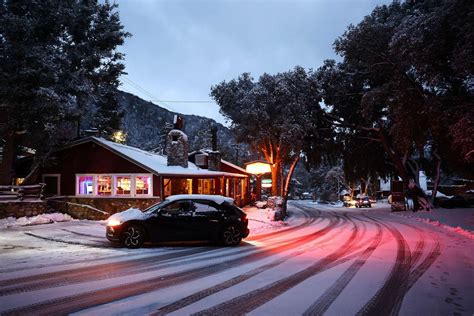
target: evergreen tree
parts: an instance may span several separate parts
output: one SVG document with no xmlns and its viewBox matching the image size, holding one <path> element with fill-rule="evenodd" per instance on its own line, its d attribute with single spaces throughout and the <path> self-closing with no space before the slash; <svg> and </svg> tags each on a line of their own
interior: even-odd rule
<svg viewBox="0 0 474 316">
<path fill-rule="evenodd" d="M 86 111 L 95 111 L 95 108 L 86 108 L 92 100 L 96 101 L 99 109 L 98 122 L 101 130 L 117 129 L 119 113 L 114 109 L 117 105 L 113 90 L 118 86 L 118 76 L 123 72 L 122 55 L 115 49 L 129 33 L 124 32 L 115 10 L 115 5 L 97 3 L 93 1 L 14 0 L 0 0 L 0 109 L 2 113 L 0 121 L 0 135 L 7 142 L 0 170 L 0 183 L 9 183 L 12 175 L 12 167 L 16 154 L 16 149 L 21 145 L 28 146 L 36 151 L 35 171 L 56 145 L 77 135 L 71 126 L 81 118 Z M 34 180 L 34 172 L 29 178 Z"/>
</svg>

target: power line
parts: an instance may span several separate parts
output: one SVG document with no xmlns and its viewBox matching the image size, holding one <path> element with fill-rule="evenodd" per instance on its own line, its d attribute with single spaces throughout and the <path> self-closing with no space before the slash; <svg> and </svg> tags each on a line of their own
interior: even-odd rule
<svg viewBox="0 0 474 316">
<path fill-rule="evenodd" d="M 137 83 L 136 83 L 130 79 L 124 76 L 123 76 L 120 78 L 124 80 L 124 83 L 126 83 L 131 87 L 140 92 L 144 94 L 151 99 L 148 100 L 151 102 L 153 102 L 153 100 L 157 100 L 158 98 L 146 90 Z M 160 102 L 164 104 L 159 104 L 159 105 L 172 112 L 179 112 L 175 110 L 167 104 L 163 102 Z M 159 101 L 154 101 L 157 102 Z"/>
<path fill-rule="evenodd" d="M 214 101 L 208 100 L 210 101 L 202 100 L 149 100 L 152 101 L 160 102 L 177 103 L 215 103 Z"/>
<path fill-rule="evenodd" d="M 161 103 L 158 105 L 162 106 L 168 110 L 174 112 L 178 112 L 168 105 L 167 103 L 192 103 L 197 104 L 195 103 L 210 104 L 215 103 L 214 101 L 208 100 L 163 100 L 156 98 L 153 94 L 146 90 L 137 83 L 128 78 L 124 76 L 121 78 L 124 80 L 123 83 L 136 90 L 140 92 L 150 98 L 148 101 L 150 102 L 154 102 Z"/>
</svg>

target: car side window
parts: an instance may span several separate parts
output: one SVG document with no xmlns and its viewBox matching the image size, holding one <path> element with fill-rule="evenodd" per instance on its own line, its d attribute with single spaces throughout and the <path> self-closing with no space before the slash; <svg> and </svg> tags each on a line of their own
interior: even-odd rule
<svg viewBox="0 0 474 316">
<path fill-rule="evenodd" d="M 214 206 L 208 203 L 201 201 L 195 201 L 194 204 L 194 216 L 211 216 L 216 214 L 220 211 Z"/>
<path fill-rule="evenodd" d="M 171 203 L 164 207 L 160 210 L 160 214 L 161 216 L 170 217 L 185 216 L 189 216 L 192 214 L 191 203 L 190 201 L 176 201 L 178 202 Z"/>
</svg>

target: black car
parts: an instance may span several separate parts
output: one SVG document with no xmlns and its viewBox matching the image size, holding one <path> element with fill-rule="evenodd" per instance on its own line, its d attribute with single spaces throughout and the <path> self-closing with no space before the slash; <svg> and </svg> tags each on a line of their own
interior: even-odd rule
<svg viewBox="0 0 474 316">
<path fill-rule="evenodd" d="M 357 200 L 355 204 L 356 208 L 367 207 L 371 207 L 371 203 L 369 198 L 367 197 L 362 197 L 358 199 Z"/>
<path fill-rule="evenodd" d="M 234 246 L 239 244 L 243 238 L 247 237 L 249 233 L 247 216 L 241 209 L 234 205 L 232 198 L 208 195 L 177 195 L 169 197 L 163 201 L 150 207 L 143 212 L 137 209 L 132 209 L 112 215 L 108 220 L 106 233 L 106 237 L 113 242 L 119 242 L 129 248 L 139 248 L 145 242 L 207 240 L 216 241 L 226 246 Z"/>
</svg>

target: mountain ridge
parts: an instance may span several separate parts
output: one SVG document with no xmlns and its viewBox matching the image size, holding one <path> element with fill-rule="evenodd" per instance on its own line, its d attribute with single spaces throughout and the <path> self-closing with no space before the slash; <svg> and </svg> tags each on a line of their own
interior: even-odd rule
<svg viewBox="0 0 474 316">
<path fill-rule="evenodd" d="M 134 94 L 124 91 L 118 90 L 118 101 L 120 110 L 124 113 L 122 120 L 122 128 L 126 135 L 126 144 L 146 150 L 159 152 L 164 150 L 164 139 L 170 128 L 175 114 L 181 115 L 185 121 L 184 131 L 188 136 L 191 151 L 212 147 L 210 145 L 210 126 L 217 125 L 218 149 L 222 152 L 223 158 L 232 162 L 236 162 L 235 156 L 236 149 L 241 150 L 242 145 L 237 145 L 233 134 L 231 130 L 222 124 L 215 121 L 214 119 L 192 114 L 184 114 L 171 111 L 149 101 L 144 100 Z"/>
</svg>

